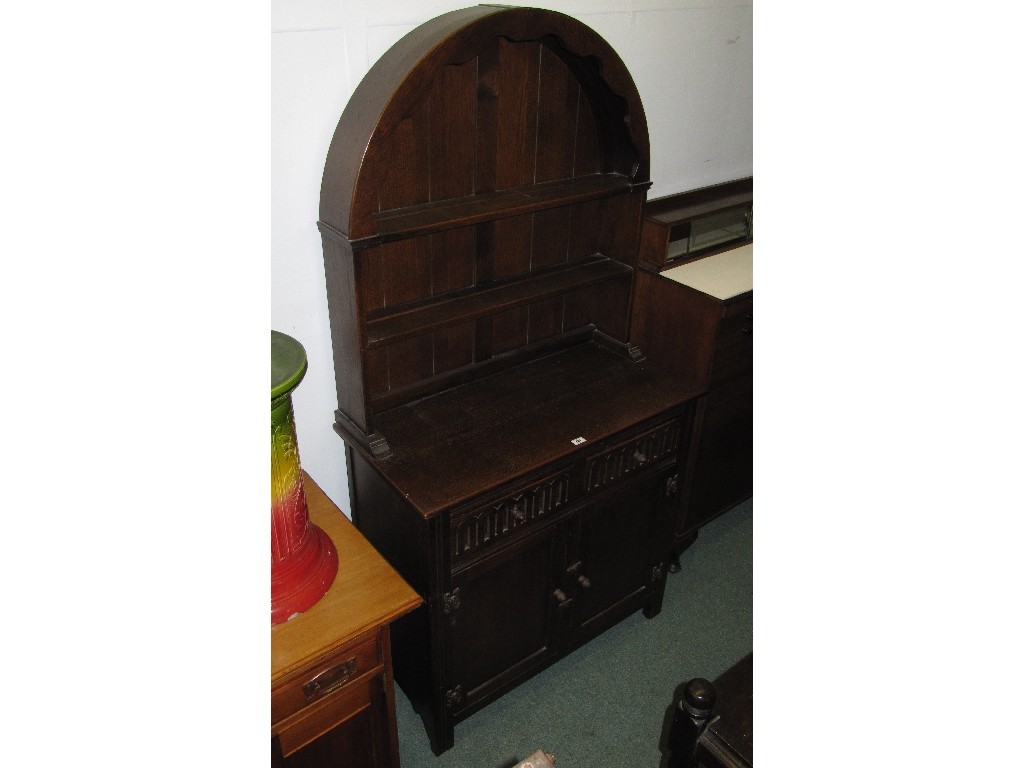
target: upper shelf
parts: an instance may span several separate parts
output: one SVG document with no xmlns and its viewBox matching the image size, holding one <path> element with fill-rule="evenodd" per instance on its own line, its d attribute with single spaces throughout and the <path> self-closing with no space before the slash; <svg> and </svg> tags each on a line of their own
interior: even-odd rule
<svg viewBox="0 0 1024 768">
<path fill-rule="evenodd" d="M 367 348 L 372 348 L 478 318 L 494 312 L 508 310 L 596 283 L 619 279 L 628 279 L 632 272 L 630 267 L 596 253 L 587 259 L 532 273 L 507 281 L 448 294 L 409 306 L 380 311 L 369 317 L 366 322 Z"/>
<path fill-rule="evenodd" d="M 380 240 L 389 241 L 432 233 L 455 227 L 466 226 L 492 220 L 511 217 L 555 207 L 602 198 L 615 194 L 629 191 L 635 187 L 630 179 L 620 174 L 599 174 L 451 199 L 380 212 L 373 214 Z"/>
</svg>

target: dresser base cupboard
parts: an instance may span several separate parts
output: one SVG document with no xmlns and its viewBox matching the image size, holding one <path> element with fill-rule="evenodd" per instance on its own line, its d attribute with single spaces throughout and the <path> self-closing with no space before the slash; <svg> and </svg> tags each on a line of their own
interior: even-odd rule
<svg viewBox="0 0 1024 768">
<path fill-rule="evenodd" d="M 395 624 L 393 632 L 395 676 L 426 723 L 434 751 L 439 754 L 453 744 L 453 725 L 636 610 L 652 618 L 660 611 L 671 554 L 671 538 L 683 487 L 694 412 L 693 397 L 679 399 L 673 378 L 592 344 L 584 344 L 502 375 L 403 408 L 388 417 L 391 458 L 379 461 L 353 441 L 348 448 L 351 491 L 359 528 L 425 599 L 429 607 Z"/>
</svg>

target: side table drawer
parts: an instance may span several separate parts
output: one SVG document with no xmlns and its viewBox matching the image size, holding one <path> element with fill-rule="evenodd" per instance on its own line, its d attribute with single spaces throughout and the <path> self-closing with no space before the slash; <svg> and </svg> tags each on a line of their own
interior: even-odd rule
<svg viewBox="0 0 1024 768">
<path fill-rule="evenodd" d="M 327 699 L 300 712 L 279 724 L 276 733 L 282 756 L 287 758 L 308 745 L 322 742 L 326 734 L 332 733 L 338 734 L 346 729 L 346 724 L 350 721 L 358 723 L 354 718 L 372 708 L 375 703 L 375 695 L 384 689 L 385 675 L 382 668 L 377 674 L 363 675 L 345 686 Z M 298 760 L 298 765 L 309 765 L 309 759 Z M 314 763 L 320 765 L 320 760 Z"/>
<path fill-rule="evenodd" d="M 273 724 L 278 724 L 305 708 L 340 696 L 342 691 L 353 681 L 380 666 L 384 663 L 379 630 L 368 635 L 364 635 L 343 647 L 322 658 L 316 665 L 293 674 L 272 691 L 271 712 Z"/>
</svg>

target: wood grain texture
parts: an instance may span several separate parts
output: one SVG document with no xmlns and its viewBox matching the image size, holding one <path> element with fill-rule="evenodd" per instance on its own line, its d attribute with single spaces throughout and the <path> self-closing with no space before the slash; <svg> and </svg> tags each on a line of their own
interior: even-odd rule
<svg viewBox="0 0 1024 768">
<path fill-rule="evenodd" d="M 415 611 L 424 601 L 364 538 L 305 472 L 301 473 L 311 521 L 327 533 L 339 553 L 339 571 L 326 595 L 306 612 L 271 628 L 271 708 L 272 764 L 284 768 L 320 768 L 325 765 L 345 765 L 354 768 L 399 768 L 390 631 L 391 624 Z"/>
<path fill-rule="evenodd" d="M 676 379 L 652 366 L 643 368 L 595 345 L 578 345 L 570 349 L 382 414 L 379 421 L 394 450 L 394 456 L 378 468 L 425 517 L 516 477 L 571 455 L 576 449 L 571 440 L 580 435 L 592 442 L 682 405 L 701 394 L 702 390 L 680 388 Z"/>
<path fill-rule="evenodd" d="M 540 44 L 536 43 L 514 43 L 501 36 L 497 40 L 499 56 L 497 133 L 494 139 L 499 147 L 496 171 L 496 188 L 500 190 L 518 187 L 535 182 L 534 172 L 537 142 L 537 97 Z"/>
<path fill-rule="evenodd" d="M 573 147 L 572 174 L 621 173 L 638 183 L 649 180 L 649 141 L 645 114 L 631 76 L 619 57 L 603 39 L 571 17 L 538 9 L 479 6 L 442 15 L 413 31 L 375 62 L 349 101 L 329 149 L 321 195 L 320 219 L 353 240 L 374 234 L 372 212 L 438 198 L 420 185 L 431 179 L 443 195 L 464 184 L 467 157 L 449 158 L 436 131 L 461 137 L 472 119 L 477 134 L 474 190 L 481 192 L 558 176 L 567 168 L 568 146 Z M 539 113 L 549 134 L 569 127 L 570 120 L 555 110 L 559 104 L 570 105 L 575 98 L 580 106 L 570 135 L 537 147 Z M 426 166 L 432 170 L 438 161 L 453 169 L 451 178 L 435 180 L 432 172 L 412 178 Z M 443 108 L 458 119 L 435 121 L 429 107 Z M 417 127 L 426 115 L 435 131 L 434 139 Z M 396 155 L 409 162 L 407 167 L 394 169 Z M 388 133 L 373 133 L 377 125 L 394 126 Z M 397 189 L 382 186 L 384 180 L 399 182 Z M 470 70 L 476 74 L 475 88 L 469 88 Z"/>
<path fill-rule="evenodd" d="M 443 388 L 448 382 L 487 375 L 499 360 L 511 365 L 534 355 L 546 342 L 591 326 L 624 344 L 629 333 L 629 283 L 609 271 L 606 285 L 595 283 L 587 260 L 597 255 L 635 269 L 641 210 L 649 187 L 647 125 L 638 92 L 622 61 L 599 35 L 569 16 L 537 9 L 488 6 L 445 14 L 404 37 L 371 68 L 344 110 L 327 156 L 321 193 L 321 232 L 341 244 L 330 259 L 350 258 L 355 264 L 331 266 L 328 290 L 335 336 L 335 374 L 340 410 L 369 444 L 382 409 Z M 566 281 L 549 268 L 580 264 L 581 276 Z M 533 296 L 505 287 L 516 281 L 537 291 Z M 465 298 L 475 290 L 481 301 Z"/>
</svg>

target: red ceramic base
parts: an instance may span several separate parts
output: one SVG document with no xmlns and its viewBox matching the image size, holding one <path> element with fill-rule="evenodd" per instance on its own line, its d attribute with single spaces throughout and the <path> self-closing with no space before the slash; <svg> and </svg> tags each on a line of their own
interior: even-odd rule
<svg viewBox="0 0 1024 768">
<path fill-rule="evenodd" d="M 338 567 L 338 556 L 334 544 L 323 530 L 310 523 L 304 540 L 285 558 L 272 565 L 271 574 L 272 624 L 279 624 L 313 606 L 327 592 L 334 580 Z"/>
</svg>

